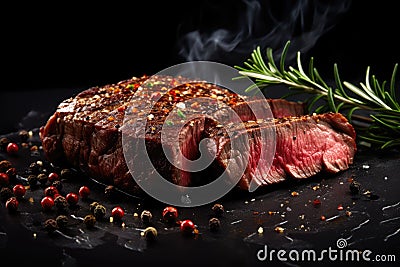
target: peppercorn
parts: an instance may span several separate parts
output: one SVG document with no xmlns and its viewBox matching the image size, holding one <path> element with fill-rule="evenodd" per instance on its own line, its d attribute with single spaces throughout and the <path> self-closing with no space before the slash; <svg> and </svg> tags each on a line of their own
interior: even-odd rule
<svg viewBox="0 0 400 267">
<path fill-rule="evenodd" d="M 57 180 L 59 180 L 59 175 L 57 173 L 53 172 L 51 172 L 50 174 L 49 172 L 48 179 L 51 183 Z"/>
<path fill-rule="evenodd" d="M 90 212 L 91 211 L 93 213 L 96 207 L 96 206 L 100 205 L 100 203 L 95 201 L 93 202 L 89 205 Z"/>
<path fill-rule="evenodd" d="M 0 173 L 0 187 L 8 186 L 9 182 L 9 176 L 5 173 Z"/>
<path fill-rule="evenodd" d="M 13 188 L 13 192 L 14 196 L 18 198 L 22 198 L 25 194 L 26 192 L 26 188 L 21 184 L 16 184 Z"/>
<path fill-rule="evenodd" d="M 62 182 L 59 180 L 55 180 L 57 181 L 52 182 L 51 186 L 55 187 L 58 191 L 61 191 L 63 186 L 62 187 Z"/>
<path fill-rule="evenodd" d="M 90 214 L 85 216 L 83 221 L 87 228 L 92 228 L 94 227 L 96 223 L 96 219 L 94 215 Z"/>
<path fill-rule="evenodd" d="M 19 149 L 19 148 L 18 144 L 12 142 L 8 144 L 6 148 L 7 153 L 11 155 L 16 155 L 18 153 Z"/>
<path fill-rule="evenodd" d="M 46 174 L 42 173 L 38 174 L 40 175 L 37 175 L 38 182 L 42 185 L 46 185 L 46 184 L 48 180 L 48 176 Z"/>
<path fill-rule="evenodd" d="M 57 230 L 58 229 L 58 225 L 56 220 L 54 219 L 47 219 L 44 223 L 44 228 L 47 232 L 51 233 Z"/>
<path fill-rule="evenodd" d="M 3 187 L 2 189 L 1 187 L 0 194 L 0 198 L 2 202 L 3 200 L 3 202 L 14 196 L 13 191 L 8 187 Z"/>
<path fill-rule="evenodd" d="M 105 196 L 109 199 L 110 199 L 114 198 L 116 194 L 116 190 L 114 186 L 112 185 L 108 185 L 105 189 L 104 194 L 105 192 Z"/>
<path fill-rule="evenodd" d="M 44 194 L 45 196 L 49 196 L 53 198 L 54 198 L 56 194 L 59 194 L 59 192 L 57 188 L 53 186 L 49 186 L 44 189 Z"/>
<path fill-rule="evenodd" d="M 34 162 L 30 164 L 28 168 L 28 172 L 31 174 L 39 175 L 38 174 L 40 173 L 41 167 L 40 165 L 35 162 Z"/>
<path fill-rule="evenodd" d="M 69 180 L 74 178 L 74 174 L 72 170 L 65 168 L 66 169 L 62 169 L 60 173 L 61 179 L 64 179 Z"/>
<path fill-rule="evenodd" d="M 0 172 L 1 172 L 5 173 L 8 169 L 12 167 L 11 161 L 10 163 L 8 160 L 3 160 L 1 161 L 0 162 Z"/>
<path fill-rule="evenodd" d="M 86 186 L 81 186 L 79 189 L 79 194 L 82 199 L 87 199 L 90 194 L 90 189 Z"/>
<path fill-rule="evenodd" d="M 66 199 L 70 206 L 74 206 L 78 203 L 79 199 L 79 196 L 75 193 L 71 192 L 66 195 Z"/>
<path fill-rule="evenodd" d="M 48 211 L 51 210 L 54 205 L 54 201 L 53 198 L 49 197 L 50 196 L 46 196 L 42 198 L 41 203 L 42 207 L 44 211 Z"/>
<path fill-rule="evenodd" d="M 21 141 L 23 142 L 27 142 L 27 141 L 29 138 L 29 132 L 25 130 L 20 130 L 18 134 Z"/>
<path fill-rule="evenodd" d="M 38 182 L 38 180 L 37 175 L 33 174 L 29 174 L 31 175 L 28 175 L 27 179 L 28 183 L 29 184 L 31 188 L 35 188 L 37 186 Z"/>
<path fill-rule="evenodd" d="M 217 203 L 213 205 L 212 210 L 215 215 L 215 216 L 219 217 L 220 216 L 224 213 L 224 208 L 222 204 Z"/>
<path fill-rule="evenodd" d="M 141 217 L 142 222 L 146 224 L 150 223 L 150 222 L 152 218 L 152 214 L 151 212 L 147 210 L 143 210 L 140 217 Z"/>
<path fill-rule="evenodd" d="M 57 210 L 62 212 L 65 211 L 68 206 L 68 203 L 65 197 L 60 195 L 56 197 L 55 196 L 54 202 L 55 206 L 57 209 Z"/>
<path fill-rule="evenodd" d="M 16 168 L 12 167 L 10 168 L 6 171 L 6 173 L 9 177 L 11 179 L 15 179 L 17 175 L 17 171 Z"/>
<path fill-rule="evenodd" d="M 57 226 L 60 228 L 65 228 L 67 226 L 68 222 L 68 217 L 65 215 L 58 215 L 55 220 L 56 220 Z"/>
<path fill-rule="evenodd" d="M 361 188 L 361 184 L 358 182 L 354 180 L 350 183 L 350 186 L 349 187 L 351 194 L 355 195 L 359 193 Z"/>
<path fill-rule="evenodd" d="M 194 231 L 196 227 L 195 225 L 191 220 L 187 219 L 185 220 L 183 220 L 180 225 L 180 229 L 183 234 L 193 234 L 193 230 Z"/>
<path fill-rule="evenodd" d="M 146 239 L 146 240 L 150 241 L 154 241 L 156 238 L 158 234 L 156 229 L 153 227 L 148 227 L 143 231 L 143 235 Z"/>
<path fill-rule="evenodd" d="M 16 197 L 10 197 L 6 202 L 6 207 L 10 213 L 13 213 L 17 211 L 19 203 Z"/>
<path fill-rule="evenodd" d="M 112 217 L 117 220 L 121 220 L 125 213 L 123 209 L 119 206 L 117 206 L 113 208 L 111 212 Z"/>
<path fill-rule="evenodd" d="M 11 142 L 10 139 L 9 139 L 5 137 L 4 137 L 0 139 L 0 150 L 5 151 L 6 151 L 7 145 Z"/>
<path fill-rule="evenodd" d="M 209 220 L 209 227 L 210 231 L 215 232 L 219 230 L 220 228 L 220 220 L 217 218 L 214 217 Z"/>
<path fill-rule="evenodd" d="M 172 223 L 177 221 L 176 220 L 178 217 L 178 212 L 176 208 L 171 206 L 166 206 L 168 207 L 165 207 L 162 213 L 163 220 L 168 223 Z"/>
<path fill-rule="evenodd" d="M 96 206 L 93 212 L 93 213 L 96 218 L 96 219 L 100 219 L 104 218 L 106 213 L 106 208 L 102 205 L 100 204 Z"/>
</svg>

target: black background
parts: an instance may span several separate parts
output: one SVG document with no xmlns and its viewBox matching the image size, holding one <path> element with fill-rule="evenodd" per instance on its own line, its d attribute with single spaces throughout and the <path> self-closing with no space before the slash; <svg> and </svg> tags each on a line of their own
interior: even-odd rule
<svg viewBox="0 0 400 267">
<path fill-rule="evenodd" d="M 18 129 L 15 119 L 20 120 L 31 110 L 43 110 L 44 106 L 53 108 L 56 103 L 78 91 L 93 86 L 117 82 L 124 79 L 145 74 L 153 74 L 169 66 L 186 61 L 179 54 L 179 38 L 191 30 L 201 29 L 205 32 L 235 24 L 243 6 L 243 1 L 133 1 L 128 5 L 93 4 L 79 5 L 10 4 L 3 12 L 7 15 L 2 26 L 2 55 L 1 59 L 2 71 L 1 109 L 2 119 L 1 134 Z M 400 45 L 397 34 L 398 14 L 394 2 L 362 1 L 352 1 L 346 12 L 332 19 L 331 28 L 316 39 L 315 45 L 305 51 L 304 58 L 312 56 L 316 59 L 315 63 L 323 77 L 332 77 L 332 64 L 338 63 L 343 80 L 361 81 L 364 77 L 367 66 L 371 66 L 371 71 L 381 80 L 389 80 L 395 63 L 399 63 L 400 53 Z M 265 11 L 275 12 L 275 17 L 284 16 L 293 6 L 292 1 L 263 1 Z M 230 64 L 242 65 L 242 58 L 233 58 L 228 56 Z M 332 6 L 335 1 L 309 1 Z M 284 43 L 279 46 L 274 49 L 281 49 Z M 301 27 L 296 34 L 301 35 Z M 217 59 L 224 62 L 224 57 Z M 305 17 L 305 21 L 313 19 Z M 44 95 L 37 98 L 38 93 Z"/>
</svg>

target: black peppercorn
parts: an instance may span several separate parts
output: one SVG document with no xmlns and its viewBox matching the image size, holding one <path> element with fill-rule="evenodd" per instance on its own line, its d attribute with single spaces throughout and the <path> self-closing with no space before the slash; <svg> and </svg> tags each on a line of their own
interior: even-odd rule
<svg viewBox="0 0 400 267">
<path fill-rule="evenodd" d="M 209 221 L 209 227 L 210 231 L 213 231 L 214 232 L 219 230 L 220 228 L 220 221 L 219 219 L 214 217 L 213 219 L 212 217 Z"/>
<path fill-rule="evenodd" d="M 21 141 L 23 142 L 27 142 L 27 141 L 29 138 L 29 132 L 25 130 L 21 130 L 18 135 L 19 135 Z"/>
<path fill-rule="evenodd" d="M 349 189 L 350 187 L 350 192 L 354 195 L 358 194 L 359 193 L 361 188 L 361 184 L 358 182 L 353 180 L 350 184 Z"/>
<path fill-rule="evenodd" d="M 106 213 L 106 208 L 102 205 L 100 204 L 96 206 L 93 212 L 95 217 L 97 218 L 95 219 L 100 219 L 104 218 Z"/>
<path fill-rule="evenodd" d="M 38 175 L 40 172 L 41 166 L 35 162 L 31 163 L 28 169 L 28 171 L 31 175 L 32 174 Z"/>
<path fill-rule="evenodd" d="M 114 186 L 112 185 L 108 185 L 105 189 L 105 196 L 110 199 L 114 198 L 116 193 L 116 190 Z"/>
<path fill-rule="evenodd" d="M 27 180 L 31 188 L 35 188 L 37 186 L 38 180 L 37 175 L 31 174 L 29 176 L 28 174 Z"/>
<path fill-rule="evenodd" d="M 72 170 L 65 168 L 67 169 L 62 169 L 60 173 L 61 179 L 64 179 L 69 180 L 74 178 L 74 174 Z"/>
<path fill-rule="evenodd" d="M 100 205 L 100 203 L 95 201 L 96 202 L 92 202 L 89 206 L 90 211 L 93 213 L 96 207 L 96 206 Z"/>
<path fill-rule="evenodd" d="M 65 215 L 58 215 L 55 220 L 56 220 L 57 226 L 60 228 L 65 228 L 67 226 L 68 222 L 68 217 Z"/>
<path fill-rule="evenodd" d="M 87 228 L 92 228 L 94 227 L 96 223 L 96 219 L 94 215 L 90 214 L 85 216 L 83 221 Z"/>
<path fill-rule="evenodd" d="M 68 203 L 65 197 L 60 195 L 58 196 L 54 199 L 54 201 L 55 206 L 58 210 L 59 211 L 66 211 L 67 207 L 68 207 Z"/>
<path fill-rule="evenodd" d="M 147 224 L 151 221 L 152 217 L 152 213 L 151 212 L 147 210 L 143 210 L 140 217 L 141 217 L 142 222 L 146 224 Z"/>
<path fill-rule="evenodd" d="M 10 168 L 6 171 L 6 173 L 9 177 L 11 179 L 15 179 L 17 175 L 17 171 L 16 168 L 12 167 Z"/>
<path fill-rule="evenodd" d="M 51 233 L 58 229 L 58 225 L 55 219 L 47 219 L 44 223 L 44 228 L 47 232 Z"/>
<path fill-rule="evenodd" d="M 10 163 L 8 160 L 3 160 L 1 161 L 0 162 L 0 172 L 1 172 L 5 173 L 8 169 L 12 167 L 11 161 Z"/>
<path fill-rule="evenodd" d="M 224 208 L 222 204 L 217 203 L 213 205 L 212 210 L 216 217 L 217 215 L 217 217 L 220 216 L 224 213 Z"/>
<path fill-rule="evenodd" d="M 48 180 L 48 176 L 46 174 L 42 173 L 41 172 L 38 176 L 37 174 L 38 182 L 42 185 L 46 185 L 46 184 Z"/>
<path fill-rule="evenodd" d="M 10 198 L 14 196 L 13 191 L 11 189 L 7 187 L 3 187 L 2 189 L 1 187 L 0 194 L 0 198 L 2 202 L 3 200 L 3 202 Z"/>
<path fill-rule="evenodd" d="M 5 151 L 6 151 L 7 146 L 11 141 L 11 140 L 5 137 L 4 137 L 0 139 L 0 150 Z"/>
<path fill-rule="evenodd" d="M 57 188 L 58 191 L 61 191 L 62 189 L 62 182 L 59 180 L 55 180 L 57 181 L 52 182 L 51 186 L 55 186 L 53 187 Z"/>
<path fill-rule="evenodd" d="M 158 234 L 156 229 L 153 227 L 147 227 L 143 232 L 143 234 L 142 234 L 146 239 L 146 240 L 150 241 L 154 241 L 156 239 L 157 235 Z"/>
</svg>

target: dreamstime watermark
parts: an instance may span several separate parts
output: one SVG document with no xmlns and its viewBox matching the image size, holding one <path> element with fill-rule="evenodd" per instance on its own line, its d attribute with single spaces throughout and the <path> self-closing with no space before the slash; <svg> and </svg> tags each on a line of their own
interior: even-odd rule
<svg viewBox="0 0 400 267">
<path fill-rule="evenodd" d="M 372 251 L 367 249 L 360 251 L 356 249 L 346 249 L 347 245 L 347 240 L 343 238 L 339 238 L 336 243 L 336 248 L 329 247 L 320 251 L 312 249 L 296 250 L 298 249 L 287 250 L 279 249 L 281 250 L 268 249 L 267 245 L 258 251 L 256 255 L 258 260 L 271 262 L 276 260 L 284 262 L 318 262 L 329 261 L 336 262 L 334 261 L 359 262 L 396 262 L 396 255 L 392 254 L 378 254 L 374 255 Z"/>
<path fill-rule="evenodd" d="M 275 125 L 271 120 L 273 116 L 267 100 L 256 85 L 247 77 L 236 79 L 240 76 L 236 69 L 219 63 L 204 61 L 195 61 L 179 64 L 165 69 L 150 77 L 138 88 L 125 112 L 122 129 L 122 146 L 125 159 L 130 173 L 137 184 L 148 194 L 159 201 L 176 206 L 192 207 L 210 203 L 222 197 L 235 187 L 242 177 L 251 159 L 252 167 L 255 172 L 261 172 L 258 168 L 259 162 L 250 157 L 251 145 L 247 134 L 242 134 L 240 138 L 232 138 L 236 133 L 245 131 L 245 126 L 242 120 L 251 113 L 254 121 L 270 122 L 270 126 L 259 132 L 258 143 L 263 170 L 267 172 L 272 163 L 275 152 Z M 213 121 L 219 126 L 226 130 L 230 140 L 230 159 L 226 159 L 227 164 L 224 172 L 218 177 L 205 185 L 197 186 L 187 186 L 191 174 L 205 170 L 214 161 L 216 154 L 215 142 L 212 138 L 201 137 L 199 133 L 204 125 L 205 118 Z M 207 84 L 217 85 L 216 94 L 208 92 L 198 92 L 187 97 L 172 99 L 175 94 L 183 95 L 191 93 L 185 90 L 185 84 L 191 81 L 200 81 Z M 238 112 L 227 99 L 225 88 L 236 98 L 243 100 L 245 89 L 250 87 L 255 88 L 252 92 L 251 101 L 246 101 L 250 110 Z M 198 158 L 187 158 L 192 152 L 188 150 L 189 145 L 184 142 L 190 143 L 190 149 L 193 149 L 193 143 L 201 154 Z M 253 179 L 249 183 L 249 191 L 253 191 L 261 184 Z M 234 124 L 233 130 L 225 126 Z M 201 108 L 191 108 L 197 106 Z"/>
</svg>

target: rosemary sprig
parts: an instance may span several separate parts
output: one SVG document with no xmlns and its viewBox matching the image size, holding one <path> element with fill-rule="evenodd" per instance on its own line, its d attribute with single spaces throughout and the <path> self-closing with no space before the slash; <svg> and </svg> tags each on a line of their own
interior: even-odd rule
<svg viewBox="0 0 400 267">
<path fill-rule="evenodd" d="M 292 91 L 288 94 L 281 97 L 285 98 L 297 94 L 306 94 L 310 96 L 305 100 L 309 113 L 338 112 L 344 114 L 355 127 L 358 134 L 358 139 L 364 143 L 380 149 L 400 149 L 400 104 L 396 97 L 395 81 L 398 65 L 395 64 L 389 85 L 386 80 L 380 83 L 376 77 L 370 73 L 370 66 L 366 71 L 365 82 L 360 82 L 358 86 L 346 81 L 341 81 L 337 64 L 333 66 L 334 82 L 333 87 L 327 84 L 314 66 L 314 58 L 310 58 L 306 74 L 301 61 L 301 53 L 297 51 L 297 68 L 290 66 L 286 68 L 285 63 L 290 41 L 284 46 L 279 62 L 279 67 L 276 65 L 271 48 L 267 48 L 265 56 L 261 52 L 260 47 L 255 48 L 249 59 L 245 62 L 243 67 L 235 66 L 242 78 L 246 76 L 252 78 L 258 87 L 264 88 L 270 85 L 282 84 L 286 86 Z M 357 110 L 361 111 L 364 115 L 354 114 Z M 247 88 L 247 92 L 253 90 L 255 86 Z M 356 125 L 356 121 L 363 122 Z"/>
</svg>

